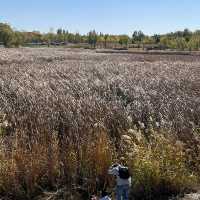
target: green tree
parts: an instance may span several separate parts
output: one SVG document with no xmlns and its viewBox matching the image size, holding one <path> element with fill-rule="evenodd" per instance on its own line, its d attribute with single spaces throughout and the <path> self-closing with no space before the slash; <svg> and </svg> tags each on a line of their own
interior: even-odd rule
<svg viewBox="0 0 200 200">
<path fill-rule="evenodd" d="M 16 31 L 15 33 L 14 31 L 13 37 L 13 41 L 12 42 L 15 47 L 19 47 L 19 46 L 24 44 L 24 37 L 23 33 L 22 33 L 18 31 Z"/>
<path fill-rule="evenodd" d="M 183 33 L 183 37 L 184 37 L 186 42 L 190 42 L 188 41 L 190 40 L 192 36 L 192 32 L 188 29 L 184 29 Z"/>
<path fill-rule="evenodd" d="M 6 47 L 11 47 L 13 42 L 14 34 L 14 33 L 11 27 L 10 26 L 10 25 L 4 23 L 0 23 L 0 41 L 4 43 L 2 44 Z"/>
<path fill-rule="evenodd" d="M 144 39 L 145 35 L 142 31 L 134 31 L 133 35 L 132 36 L 132 43 L 134 44 L 135 43 L 139 43 Z"/>
<path fill-rule="evenodd" d="M 49 48 L 53 41 L 54 42 L 55 41 L 55 37 L 54 33 L 48 32 L 50 33 L 48 33 L 44 35 L 43 34 L 42 41 L 43 41 L 47 43 Z"/>
<path fill-rule="evenodd" d="M 160 39 L 160 44 L 165 47 L 169 47 L 168 48 L 171 46 L 171 42 L 169 37 L 167 36 L 162 36 Z"/>
<path fill-rule="evenodd" d="M 145 36 L 142 41 L 143 44 L 153 44 L 154 42 L 153 38 L 149 37 L 150 36 Z"/>
<path fill-rule="evenodd" d="M 154 41 L 154 43 L 159 44 L 160 42 L 160 40 L 161 36 L 157 34 L 156 34 L 152 36 L 152 38 Z"/>
<path fill-rule="evenodd" d="M 187 43 L 184 37 L 178 37 L 180 38 L 176 38 L 175 41 L 175 48 L 178 49 L 183 50 L 187 48 Z"/>
<path fill-rule="evenodd" d="M 120 35 L 119 38 L 119 44 L 124 45 L 127 47 L 129 40 L 129 36 L 125 35 Z"/>
<path fill-rule="evenodd" d="M 91 31 L 88 33 L 88 42 L 92 47 L 96 48 L 96 44 L 97 42 L 98 36 L 95 30 Z"/>
<path fill-rule="evenodd" d="M 104 48 L 107 48 L 107 41 L 109 36 L 110 35 L 106 34 L 103 36 L 104 40 Z"/>
<path fill-rule="evenodd" d="M 56 41 L 62 43 L 60 42 L 65 42 L 66 40 L 66 33 L 64 29 L 59 28 L 59 29 L 57 30 Z"/>
<path fill-rule="evenodd" d="M 68 40 L 70 43 L 74 43 L 75 37 L 74 39 L 74 34 L 70 33 L 68 35 Z"/>
<path fill-rule="evenodd" d="M 80 34 L 78 33 L 76 33 L 74 37 L 74 42 L 77 43 L 81 43 L 82 39 Z"/>
<path fill-rule="evenodd" d="M 62 35 L 63 33 L 63 31 L 60 27 L 57 31 L 57 35 Z"/>
<path fill-rule="evenodd" d="M 188 43 L 188 46 L 189 50 L 199 50 L 200 48 L 200 35 L 193 35 Z"/>
<path fill-rule="evenodd" d="M 69 32 L 67 30 L 63 30 L 64 38 L 65 45 L 67 42 L 68 44 L 68 36 Z"/>
</svg>

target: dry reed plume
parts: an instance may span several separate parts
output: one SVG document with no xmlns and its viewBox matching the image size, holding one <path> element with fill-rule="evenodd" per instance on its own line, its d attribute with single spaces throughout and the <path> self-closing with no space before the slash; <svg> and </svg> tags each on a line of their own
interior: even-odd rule
<svg viewBox="0 0 200 200">
<path fill-rule="evenodd" d="M 199 66 L 200 58 L 196 56 L 122 55 L 96 54 L 91 51 L 56 49 L 0 49 L 0 109 L 1 115 L 0 178 L 0 192 L 14 198 L 31 198 L 47 189 L 55 189 L 66 185 L 73 190 L 82 190 L 83 196 L 100 190 L 110 184 L 107 175 L 107 169 L 111 162 L 124 153 L 121 143 L 121 138 L 123 134 L 131 136 L 130 130 L 134 129 L 137 132 L 141 132 L 145 141 L 153 147 L 153 139 L 156 134 L 165 134 L 172 139 L 183 142 L 184 146 L 184 155 L 181 161 L 177 161 L 185 169 L 198 172 L 200 140 L 198 135 L 200 124 L 200 70 Z M 138 143 L 140 157 L 145 152 L 155 156 L 159 152 L 148 148 Z M 158 164 L 156 170 L 161 170 L 154 176 L 164 176 L 161 165 L 152 160 L 148 168 Z M 138 163 L 143 161 L 139 156 L 132 168 L 140 170 Z M 167 149 L 165 154 L 159 156 L 170 155 L 168 160 L 172 161 L 171 154 Z M 174 179 L 165 181 L 172 184 L 177 183 Z M 175 153 L 183 152 L 176 148 Z M 190 173 L 185 173 L 185 177 L 189 177 Z M 175 166 L 171 172 L 176 173 Z M 165 178 L 169 178 L 168 173 Z"/>
</svg>

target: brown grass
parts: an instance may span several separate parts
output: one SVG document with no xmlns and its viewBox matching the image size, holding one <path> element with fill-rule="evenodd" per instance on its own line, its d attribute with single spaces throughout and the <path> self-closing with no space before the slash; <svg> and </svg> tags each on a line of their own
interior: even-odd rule
<svg viewBox="0 0 200 200">
<path fill-rule="evenodd" d="M 176 193 L 192 187 L 196 182 L 196 176 L 199 172 L 198 162 L 200 142 L 198 131 L 200 123 L 199 113 L 200 109 L 199 105 L 200 91 L 198 86 L 200 73 L 199 68 L 199 57 L 176 56 L 124 55 L 95 54 L 90 51 L 74 51 L 59 49 L 1 49 L 0 78 L 0 110 L 3 117 L 1 121 L 0 168 L 0 187 L 1 195 L 5 194 L 15 199 L 30 199 L 46 190 L 55 190 L 65 186 L 71 191 L 80 190 L 85 196 L 111 186 L 113 182 L 107 174 L 108 166 L 120 156 L 128 155 L 122 144 L 122 134 L 129 134 L 129 128 L 141 132 L 143 138 L 141 143 L 131 143 L 131 149 L 138 150 L 134 157 L 128 157 L 135 180 L 133 190 L 135 196 L 143 191 L 145 199 L 153 196 L 156 192 L 160 194 L 168 187 L 169 193 Z M 184 150 L 174 146 L 177 140 L 184 143 Z M 161 139 L 154 138 L 156 133 L 165 136 Z"/>
</svg>

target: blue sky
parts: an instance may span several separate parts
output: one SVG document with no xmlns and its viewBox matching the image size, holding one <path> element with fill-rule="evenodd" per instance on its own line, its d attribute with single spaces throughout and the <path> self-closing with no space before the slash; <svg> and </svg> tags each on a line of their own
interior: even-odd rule
<svg viewBox="0 0 200 200">
<path fill-rule="evenodd" d="M 72 32 L 86 33 L 93 28 L 99 32 L 118 34 L 130 34 L 135 30 L 141 30 L 147 34 L 164 33 L 183 29 L 187 27 L 192 30 L 200 29 L 200 0 L 2 0 L 0 4 L 0 21 L 10 23 L 11 25 L 19 30 L 25 30 L 29 31 L 34 30 L 38 30 L 42 32 L 48 32 L 52 26 L 55 30 L 60 27 L 64 28 Z"/>
</svg>

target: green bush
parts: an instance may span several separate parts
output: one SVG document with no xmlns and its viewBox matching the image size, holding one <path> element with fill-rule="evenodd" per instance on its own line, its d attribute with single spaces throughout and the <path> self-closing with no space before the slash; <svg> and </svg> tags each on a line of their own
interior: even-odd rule
<svg viewBox="0 0 200 200">
<path fill-rule="evenodd" d="M 6 47 L 18 47 L 23 44 L 23 34 L 17 31 L 16 32 L 12 30 L 12 29 L 8 24 L 0 23 L 0 42 L 3 42 L 3 45 Z"/>
<path fill-rule="evenodd" d="M 176 195 L 192 188 L 197 184 L 197 178 L 188 168 L 186 164 L 187 160 L 185 154 L 181 148 L 177 145 L 173 144 L 173 141 L 167 139 L 163 137 L 159 136 L 153 141 L 151 145 L 143 145 L 139 147 L 137 153 L 132 160 L 131 167 L 133 175 L 133 185 L 132 196 L 134 196 L 138 199 L 153 199 L 159 196 L 168 196 L 174 194 Z"/>
</svg>

